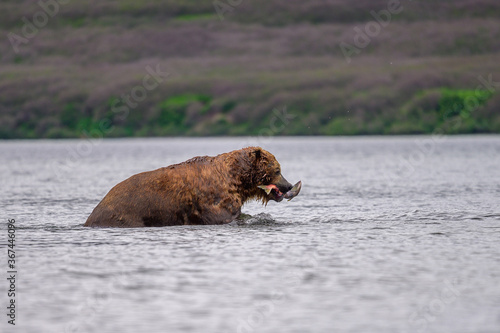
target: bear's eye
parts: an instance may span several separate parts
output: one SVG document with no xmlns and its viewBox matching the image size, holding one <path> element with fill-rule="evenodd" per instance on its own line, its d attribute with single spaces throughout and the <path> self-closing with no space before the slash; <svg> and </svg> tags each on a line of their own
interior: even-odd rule
<svg viewBox="0 0 500 333">
<path fill-rule="evenodd" d="M 280 175 L 280 170 L 277 170 L 275 174 L 278 175 Z"/>
</svg>

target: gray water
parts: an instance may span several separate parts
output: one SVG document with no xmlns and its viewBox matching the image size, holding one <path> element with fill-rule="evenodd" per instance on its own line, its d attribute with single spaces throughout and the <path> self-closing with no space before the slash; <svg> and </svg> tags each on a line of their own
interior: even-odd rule
<svg viewBox="0 0 500 333">
<path fill-rule="evenodd" d="M 2 271 L 7 277 L 7 219 L 16 220 L 16 327 L 7 324 L 8 282 L 4 277 L 0 284 L 1 332 L 396 332 L 500 332 L 500 136 L 456 137 L 403 137 L 216 139 L 133 139 L 94 141 L 65 140 L 57 141 L 0 141 L 1 207 Z M 284 176 L 292 183 L 303 180 L 302 193 L 290 202 L 270 203 L 266 207 L 254 202 L 244 206 L 242 211 L 254 217 L 245 223 L 211 226 L 186 226 L 134 229 L 91 229 L 82 227 L 88 215 L 112 186 L 136 173 L 180 162 L 197 155 L 213 155 L 246 146 L 250 143 L 260 144 L 280 160 Z"/>
</svg>

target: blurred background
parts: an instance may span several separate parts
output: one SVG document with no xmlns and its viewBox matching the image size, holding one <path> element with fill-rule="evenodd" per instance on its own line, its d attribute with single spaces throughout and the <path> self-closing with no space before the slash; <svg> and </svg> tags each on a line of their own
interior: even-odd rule
<svg viewBox="0 0 500 333">
<path fill-rule="evenodd" d="M 211 0 L 205 1 L 155 0 L 131 1 L 3 0 L 0 4 L 0 138 L 53 138 L 76 137 L 253 135 L 322 135 L 460 133 L 500 133 L 500 2 L 496 0 L 415 1 L 363 0 L 356 1 L 338 0 Z"/>
</svg>

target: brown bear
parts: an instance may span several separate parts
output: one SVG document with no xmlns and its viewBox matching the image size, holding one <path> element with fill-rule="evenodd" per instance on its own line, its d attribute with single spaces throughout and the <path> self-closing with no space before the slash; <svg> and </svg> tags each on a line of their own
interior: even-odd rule
<svg viewBox="0 0 500 333">
<path fill-rule="evenodd" d="M 156 227 L 176 225 L 217 224 L 229 223 L 240 216 L 242 204 L 251 199 L 257 199 L 266 204 L 270 200 L 280 201 L 284 198 L 290 199 L 297 195 L 300 188 L 300 182 L 292 190 L 292 186 L 281 174 L 280 164 L 273 155 L 259 147 L 249 147 L 212 157 L 208 156 L 195 157 L 185 162 L 147 172 L 137 174 L 116 185 L 109 192 L 95 208 L 86 221 L 85 226 L 94 227 Z"/>
</svg>

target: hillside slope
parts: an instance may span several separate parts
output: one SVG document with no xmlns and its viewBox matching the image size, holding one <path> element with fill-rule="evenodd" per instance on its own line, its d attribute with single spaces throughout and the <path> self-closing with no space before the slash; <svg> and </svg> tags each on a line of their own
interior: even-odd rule
<svg viewBox="0 0 500 333">
<path fill-rule="evenodd" d="M 393 1 L 365 0 L 355 3 L 344 0 L 311 1 L 285 0 L 262 1 L 226 1 L 129 1 L 103 2 L 95 1 L 73 1 L 63 5 L 53 0 L 46 1 L 43 9 L 37 2 L 25 1 L 0 2 L 0 138 L 48 138 L 98 136 L 217 135 L 324 135 L 500 132 L 500 2 L 493 0 L 473 0 L 419 2 L 401 1 L 398 7 Z"/>
</svg>

